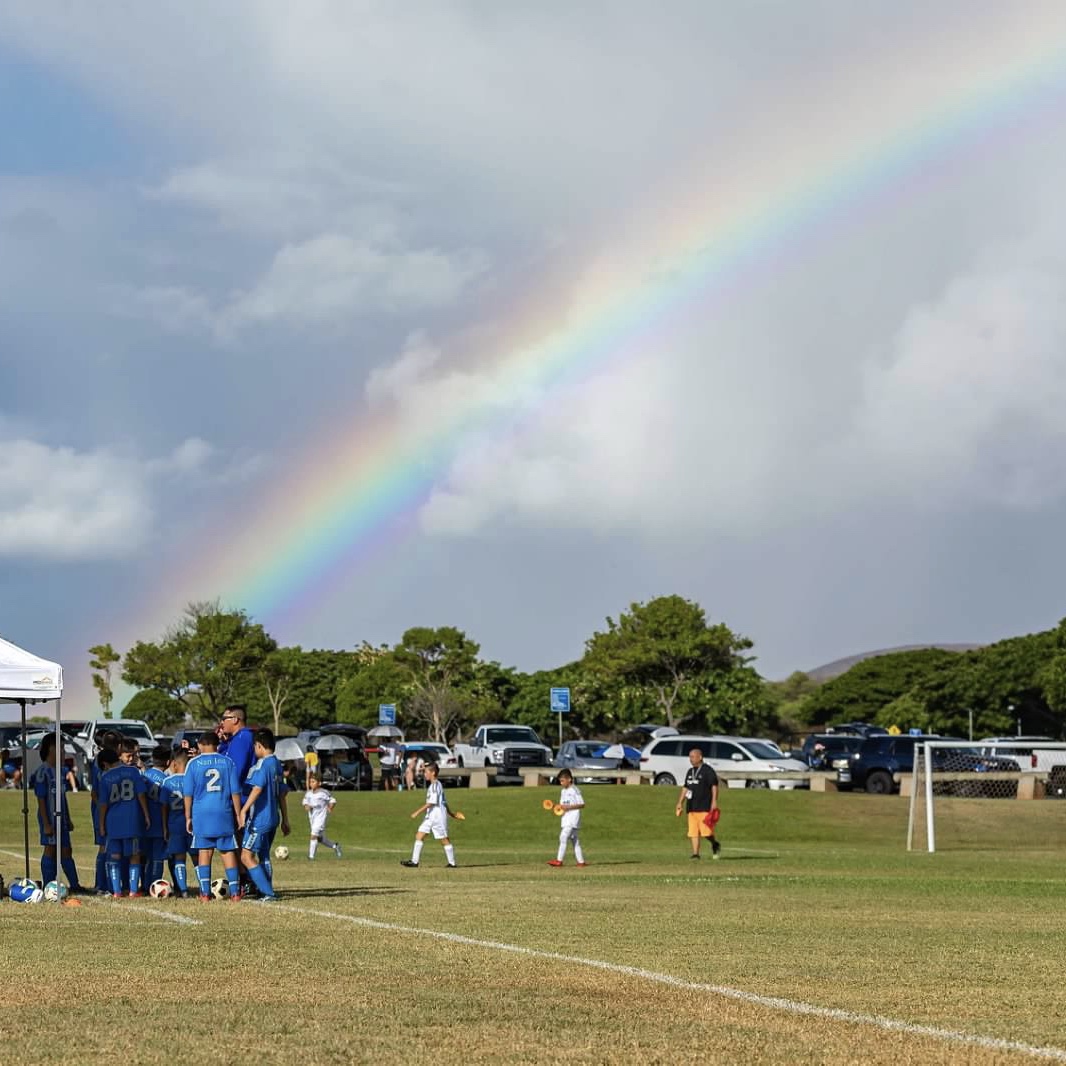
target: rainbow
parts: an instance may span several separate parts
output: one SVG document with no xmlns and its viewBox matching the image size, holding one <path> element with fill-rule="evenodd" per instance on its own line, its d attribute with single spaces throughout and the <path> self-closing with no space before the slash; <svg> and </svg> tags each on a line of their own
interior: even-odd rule
<svg viewBox="0 0 1066 1066">
<path fill-rule="evenodd" d="M 138 636 L 149 638 L 197 595 L 219 596 L 225 605 L 241 607 L 272 628 L 313 609 L 336 577 L 350 572 L 375 551 L 403 536 L 470 433 L 507 434 L 528 414 L 530 398 L 545 399 L 616 364 L 646 336 L 655 336 L 690 307 L 721 297 L 829 233 L 875 210 L 882 201 L 904 196 L 1004 148 L 1005 141 L 1037 132 L 1062 113 L 1066 52 L 1054 36 L 1032 32 L 1009 57 L 983 57 L 961 42 L 958 70 L 943 70 L 952 57 L 931 53 L 923 58 L 944 75 L 936 90 L 891 103 L 874 130 L 863 116 L 846 118 L 844 105 L 828 133 L 807 129 L 784 146 L 762 145 L 695 191 L 655 190 L 656 202 L 670 204 L 669 211 L 649 212 L 652 224 L 628 257 L 635 265 L 620 279 L 588 283 L 564 319 L 534 301 L 514 314 L 503 343 L 480 357 L 480 369 L 491 373 L 496 397 L 514 397 L 521 413 L 474 395 L 415 429 L 397 414 L 371 413 L 310 443 L 300 460 L 278 478 L 258 504 L 188 554 L 136 627 Z M 833 89 L 846 102 L 847 82 Z M 693 170 L 711 172 L 706 159 Z"/>
</svg>

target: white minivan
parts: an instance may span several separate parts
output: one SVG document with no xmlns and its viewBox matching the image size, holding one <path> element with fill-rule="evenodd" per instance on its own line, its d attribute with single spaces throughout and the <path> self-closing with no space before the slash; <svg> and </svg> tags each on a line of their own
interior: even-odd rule
<svg viewBox="0 0 1066 1066">
<path fill-rule="evenodd" d="M 690 766 L 689 753 L 694 747 L 703 751 L 704 759 L 716 772 L 752 770 L 763 771 L 809 771 L 809 767 L 801 761 L 785 756 L 772 742 L 757 738 L 722 736 L 678 735 L 655 739 L 646 745 L 641 754 L 639 769 L 653 773 L 653 784 L 671 786 L 681 785 Z M 767 787 L 776 790 L 790 790 L 804 787 L 809 783 L 802 779 L 777 779 L 732 777 L 725 782 L 730 788 Z"/>
</svg>

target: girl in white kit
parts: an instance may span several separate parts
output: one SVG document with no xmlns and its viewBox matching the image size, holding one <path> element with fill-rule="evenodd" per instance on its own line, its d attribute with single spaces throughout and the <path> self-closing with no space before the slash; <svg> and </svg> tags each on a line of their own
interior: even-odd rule
<svg viewBox="0 0 1066 1066">
<path fill-rule="evenodd" d="M 340 844 L 332 841 L 326 836 L 325 830 L 326 822 L 330 813 L 336 805 L 336 801 L 328 791 L 321 787 L 321 779 L 312 773 L 307 780 L 308 786 L 302 805 L 308 813 L 310 828 L 309 860 L 314 860 L 319 842 L 333 850 L 338 859 L 342 853 Z"/>
<path fill-rule="evenodd" d="M 584 804 L 581 792 L 573 783 L 573 776 L 569 770 L 563 769 L 557 774 L 561 790 L 559 802 L 555 809 L 562 810 L 562 818 L 557 857 L 547 863 L 554 868 L 563 866 L 568 843 L 572 842 L 577 867 L 587 866 L 579 839 L 579 833 L 581 814 Z"/>
</svg>

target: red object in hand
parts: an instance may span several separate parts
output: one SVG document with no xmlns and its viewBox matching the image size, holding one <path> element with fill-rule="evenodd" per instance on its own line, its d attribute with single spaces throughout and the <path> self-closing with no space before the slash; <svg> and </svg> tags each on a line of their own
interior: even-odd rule
<svg viewBox="0 0 1066 1066">
<path fill-rule="evenodd" d="M 704 824 L 711 828 L 715 826 L 719 820 L 720 816 L 720 808 L 715 807 L 713 810 L 709 811 L 704 820 Z"/>
</svg>

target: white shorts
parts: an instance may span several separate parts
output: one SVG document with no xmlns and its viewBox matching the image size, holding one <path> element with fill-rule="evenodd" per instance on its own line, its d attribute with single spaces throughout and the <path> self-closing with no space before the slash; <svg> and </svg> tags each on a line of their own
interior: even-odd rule
<svg viewBox="0 0 1066 1066">
<path fill-rule="evenodd" d="M 579 833 L 579 825 L 573 826 L 563 826 L 560 831 L 559 839 L 561 844 L 568 842 L 571 840 L 577 841 Z"/>
<path fill-rule="evenodd" d="M 427 814 L 419 827 L 418 832 L 425 834 L 432 833 L 433 837 L 438 840 L 448 837 L 447 824 L 447 818 L 446 814 L 433 811 Z"/>
<path fill-rule="evenodd" d="M 310 832 L 312 836 L 318 836 L 323 834 L 324 832 L 328 816 L 328 812 L 310 814 Z"/>
</svg>

